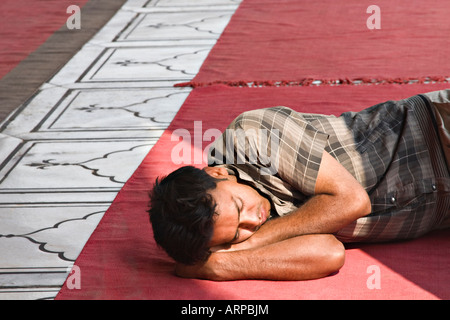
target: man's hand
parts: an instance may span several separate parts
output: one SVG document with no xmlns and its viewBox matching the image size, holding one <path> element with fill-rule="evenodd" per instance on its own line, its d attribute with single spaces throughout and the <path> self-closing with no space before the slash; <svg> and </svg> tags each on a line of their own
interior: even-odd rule
<svg viewBox="0 0 450 320">
<path fill-rule="evenodd" d="M 257 245 L 253 242 L 251 240 L 252 236 L 246 240 L 242 242 L 238 243 L 228 244 L 219 245 L 211 248 L 211 252 L 229 252 L 242 250 L 253 249 L 257 247 Z"/>
</svg>

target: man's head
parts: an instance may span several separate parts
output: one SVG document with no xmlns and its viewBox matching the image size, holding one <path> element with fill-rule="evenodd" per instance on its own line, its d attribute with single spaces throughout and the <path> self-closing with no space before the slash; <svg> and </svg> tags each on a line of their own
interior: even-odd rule
<svg viewBox="0 0 450 320">
<path fill-rule="evenodd" d="M 176 170 L 160 181 L 157 179 L 152 193 L 149 213 L 156 242 L 173 258 L 177 261 L 186 264 L 191 264 L 205 260 L 209 256 L 212 247 L 245 241 L 267 220 L 270 210 L 270 203 L 253 188 L 238 182 L 235 176 L 229 175 L 225 168 L 215 167 L 207 167 L 202 170 L 188 166 Z"/>
</svg>

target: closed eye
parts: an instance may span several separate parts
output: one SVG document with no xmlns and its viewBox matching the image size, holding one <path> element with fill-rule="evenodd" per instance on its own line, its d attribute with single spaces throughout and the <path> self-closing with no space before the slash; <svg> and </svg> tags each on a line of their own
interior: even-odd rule
<svg viewBox="0 0 450 320">
<path fill-rule="evenodd" d="M 239 237 L 239 228 L 236 232 L 235 236 L 234 237 L 230 242 L 230 243 L 234 243 Z"/>
<path fill-rule="evenodd" d="M 235 207 L 237 211 L 237 214 L 238 218 L 236 232 L 234 238 L 229 242 L 232 243 L 238 239 L 239 237 L 239 231 L 240 219 L 241 211 L 243 207 L 243 202 L 239 197 L 239 199 L 241 203 L 241 207 L 240 208 L 236 200 L 236 199 L 233 198 L 233 200 Z"/>
</svg>

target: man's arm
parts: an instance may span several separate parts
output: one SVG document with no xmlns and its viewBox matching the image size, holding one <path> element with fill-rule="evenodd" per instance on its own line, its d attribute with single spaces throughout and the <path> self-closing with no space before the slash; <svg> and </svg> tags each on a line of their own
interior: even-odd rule
<svg viewBox="0 0 450 320">
<path fill-rule="evenodd" d="M 296 237 L 262 247 L 246 250 L 214 252 L 205 263 L 189 266 L 177 264 L 176 269 L 176 274 L 181 277 L 206 279 L 218 281 L 248 279 L 287 280 L 306 280 L 324 277 L 339 270 L 345 262 L 345 251 L 343 246 L 333 235 L 320 234 Z"/>
</svg>

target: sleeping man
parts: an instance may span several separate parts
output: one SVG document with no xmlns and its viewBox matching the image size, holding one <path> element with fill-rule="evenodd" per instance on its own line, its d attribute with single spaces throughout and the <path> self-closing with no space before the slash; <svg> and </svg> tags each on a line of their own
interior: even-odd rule
<svg viewBox="0 0 450 320">
<path fill-rule="evenodd" d="M 155 240 L 176 262 L 177 276 L 215 280 L 259 279 L 282 280 L 303 280 L 323 277 L 338 271 L 344 263 L 345 253 L 343 242 L 381 242 L 416 238 L 432 230 L 448 227 L 450 223 L 449 131 L 450 107 L 450 89 L 416 96 L 398 101 L 388 101 L 359 112 L 347 112 L 338 117 L 325 115 L 299 113 L 285 107 L 278 107 L 245 112 L 234 120 L 220 138 L 216 139 L 208 155 L 208 166 L 202 170 L 189 166 L 180 168 L 155 183 L 152 193 L 149 212 Z"/>
</svg>

